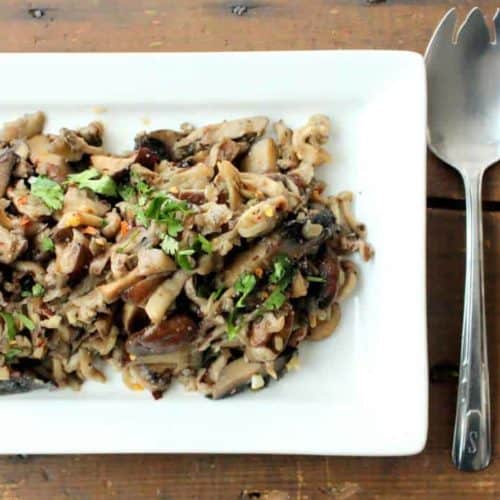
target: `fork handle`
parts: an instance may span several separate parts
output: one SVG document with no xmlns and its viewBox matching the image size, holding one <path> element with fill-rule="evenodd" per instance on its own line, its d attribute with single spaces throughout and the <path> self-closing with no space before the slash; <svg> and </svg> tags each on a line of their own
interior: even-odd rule
<svg viewBox="0 0 500 500">
<path fill-rule="evenodd" d="M 465 471 L 476 471 L 487 467 L 490 461 L 491 453 L 490 426 L 490 401 L 485 312 L 483 264 L 483 243 L 481 197 L 482 173 L 464 174 L 466 209 L 466 266 L 464 307 L 456 416 L 452 452 L 452 459 L 458 469 Z"/>
</svg>

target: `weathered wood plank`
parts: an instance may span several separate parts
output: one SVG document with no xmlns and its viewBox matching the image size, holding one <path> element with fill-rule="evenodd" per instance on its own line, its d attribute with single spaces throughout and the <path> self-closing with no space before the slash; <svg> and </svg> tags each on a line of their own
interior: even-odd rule
<svg viewBox="0 0 500 500">
<path fill-rule="evenodd" d="M 457 5 L 461 17 L 473 6 L 479 4 L 490 19 L 498 6 L 497 0 L 458 1 L 438 0 L 389 0 L 373 4 L 366 0 L 310 0 L 306 2 L 295 0 L 252 1 L 188 0 L 181 2 L 118 0 L 54 0 L 44 3 L 4 0 L 0 5 L 0 51 L 208 51 L 231 50 L 352 49 L 370 48 L 411 50 L 423 52 L 438 21 L 451 5 Z M 461 181 L 455 173 L 442 167 L 439 161 L 433 158 L 429 161 L 428 190 L 430 197 L 462 199 L 463 195 Z M 498 167 L 487 175 L 484 193 L 485 199 L 500 201 L 500 171 Z"/>
<path fill-rule="evenodd" d="M 427 498 L 452 498 L 459 497 L 482 498 L 500 496 L 500 413 L 494 413 L 494 461 L 489 469 L 479 474 L 460 474 L 451 465 L 449 453 L 455 406 L 455 381 L 431 383 L 429 442 L 426 450 L 421 456 L 404 458 L 335 458 L 279 456 L 173 456 L 111 456 L 29 457 L 23 460 L 12 457 L 0 457 L 0 498 L 32 498 L 35 491 L 38 498 L 103 498 L 113 496 L 119 498 L 168 498 L 237 499 L 243 490 L 260 492 L 274 490 L 289 494 L 291 498 L 348 498 L 394 498 L 404 496 Z M 462 305 L 464 253 L 464 217 L 460 211 L 428 210 L 428 283 L 430 364 L 456 363 L 458 358 Z M 500 358 L 500 292 L 497 284 L 500 280 L 500 213 L 486 213 L 485 220 L 487 298 L 490 356 L 494 374 Z M 500 396 L 498 377 L 492 376 L 493 407 L 498 409 Z"/>
</svg>

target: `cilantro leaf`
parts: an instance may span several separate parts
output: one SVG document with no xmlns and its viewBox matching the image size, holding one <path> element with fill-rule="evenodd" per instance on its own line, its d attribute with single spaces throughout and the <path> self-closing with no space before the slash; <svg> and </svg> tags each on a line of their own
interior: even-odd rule
<svg viewBox="0 0 500 500">
<path fill-rule="evenodd" d="M 267 310 L 275 310 L 280 309 L 285 302 L 286 301 L 286 297 L 281 290 L 278 288 L 272 292 L 268 298 L 264 302 L 262 307 Z"/>
<path fill-rule="evenodd" d="M 15 336 L 17 331 L 13 315 L 7 312 L 2 311 L 1 310 L 0 315 L 4 321 L 7 331 L 7 338 L 11 341 L 15 339 Z"/>
<path fill-rule="evenodd" d="M 212 252 L 212 245 L 210 241 L 201 234 L 198 234 L 196 239 L 194 245 L 195 248 L 200 249 L 207 254 L 211 254 Z"/>
<path fill-rule="evenodd" d="M 214 301 L 218 300 L 222 295 L 226 289 L 222 284 L 215 292 L 214 290 L 210 296 L 210 298 Z"/>
<path fill-rule="evenodd" d="M 236 316 L 233 310 L 229 314 L 228 318 L 226 319 L 227 335 L 228 340 L 230 340 L 234 339 L 237 335 L 240 328 L 240 325 L 236 323 Z"/>
<path fill-rule="evenodd" d="M 52 239 L 46 236 L 47 237 L 43 237 L 41 241 L 41 249 L 46 252 L 51 251 L 52 251 L 55 249 L 55 245 Z"/>
<path fill-rule="evenodd" d="M 288 287 L 292 280 L 294 272 L 293 264 L 289 257 L 285 255 L 278 255 L 273 262 L 273 270 L 271 274 L 269 279 L 270 283 L 276 284 L 284 289 Z"/>
<path fill-rule="evenodd" d="M 235 291 L 240 295 L 240 297 L 236 304 L 236 308 L 240 308 L 244 307 L 245 300 L 255 287 L 257 282 L 255 275 L 248 273 L 243 273 L 240 277 L 234 286 Z"/>
<path fill-rule="evenodd" d="M 76 184 L 80 189 L 86 188 L 92 191 L 105 196 L 117 196 L 118 190 L 115 182 L 109 175 L 102 175 L 96 168 L 91 168 L 76 174 L 68 175 L 68 181 Z"/>
<path fill-rule="evenodd" d="M 14 313 L 14 318 L 18 320 L 22 325 L 30 331 L 32 331 L 35 329 L 35 325 L 33 321 L 27 316 L 21 313 Z"/>
<path fill-rule="evenodd" d="M 32 287 L 32 295 L 35 297 L 40 297 L 44 295 L 45 293 L 45 289 L 41 284 L 37 283 Z"/>
<path fill-rule="evenodd" d="M 169 235 L 165 235 L 160 246 L 161 248 L 166 254 L 171 255 L 175 255 L 178 249 L 179 243 L 179 242 Z"/>
<path fill-rule="evenodd" d="M 176 261 L 180 268 L 188 271 L 193 269 L 193 265 L 189 257 L 191 254 L 185 252 L 189 252 L 189 250 L 183 250 L 185 251 L 181 251 L 176 254 Z"/>
<path fill-rule="evenodd" d="M 126 184 L 121 184 L 117 185 L 117 191 L 124 201 L 128 201 L 134 197 L 136 193 L 133 187 L 133 186 Z"/>
<path fill-rule="evenodd" d="M 31 193 L 42 200 L 47 207 L 52 210 L 60 210 L 63 206 L 64 191 L 62 187 L 56 182 L 44 176 L 39 176 L 30 178 L 29 182 L 31 186 Z"/>
<path fill-rule="evenodd" d="M 184 226 L 183 225 L 181 221 L 172 217 L 168 217 L 165 222 L 167 223 L 167 231 L 169 235 L 175 237 L 182 231 Z"/>
<path fill-rule="evenodd" d="M 22 353 L 22 350 L 18 348 L 12 348 L 4 354 L 7 361 L 11 361 L 20 354 Z"/>
<path fill-rule="evenodd" d="M 326 283 L 326 279 L 323 278 L 319 276 L 306 276 L 306 280 L 313 283 Z"/>
</svg>

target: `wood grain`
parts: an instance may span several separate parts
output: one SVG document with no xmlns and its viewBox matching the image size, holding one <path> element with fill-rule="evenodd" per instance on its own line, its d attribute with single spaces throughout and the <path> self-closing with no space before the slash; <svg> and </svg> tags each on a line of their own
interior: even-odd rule
<svg viewBox="0 0 500 500">
<path fill-rule="evenodd" d="M 433 380 L 430 392 L 430 427 L 428 444 L 424 453 L 416 457 L 375 459 L 278 456 L 205 456 L 171 455 L 0 457 L 0 499 L 35 498 L 39 499 L 160 498 L 168 499 L 307 498 L 500 498 L 500 384 L 496 376 L 492 376 L 494 461 L 488 470 L 475 474 L 460 474 L 454 470 L 449 458 L 456 392 L 453 370 L 458 359 L 464 271 L 464 215 L 457 200 L 464 198 L 461 182 L 457 174 L 430 155 L 428 165 L 429 206 L 456 206 L 457 210 L 428 209 L 428 289 L 429 355 Z M 490 18 L 498 6 L 498 0 L 390 0 L 374 3 L 363 0 L 253 0 L 220 1 L 216 0 L 170 2 L 155 0 L 58 0 L 38 1 L 4 0 L 0 4 L 0 51 L 185 51 L 356 48 L 402 49 L 423 52 L 437 22 L 451 5 L 457 5 L 462 18 L 473 5 L 479 5 Z M 500 212 L 486 212 L 484 216 L 487 300 L 490 356 L 493 375 L 500 360 Z M 496 209 L 500 200 L 500 169 L 497 165 L 487 173 L 484 191 L 487 207 Z M 3 422 L 3 432 L 23 432 L 12 422 Z"/>
<path fill-rule="evenodd" d="M 0 457 L 0 498 L 34 498 L 52 498 L 90 499 L 114 497 L 118 498 L 213 499 L 239 499 L 243 491 L 252 492 L 278 491 L 296 499 L 335 498 L 395 498 L 405 496 L 425 498 L 453 498 L 457 496 L 475 498 L 500 497 L 500 413 L 496 412 L 500 395 L 499 378 L 492 376 L 494 461 L 488 470 L 475 475 L 458 473 L 451 464 L 449 454 L 454 414 L 456 385 L 454 380 L 431 383 L 430 396 L 430 428 L 427 450 L 419 456 L 403 458 L 340 458 L 277 456 L 153 455 L 48 457 L 44 456 L 23 458 L 13 457 Z M 460 211 L 428 210 L 428 284 L 430 365 L 456 364 L 458 359 L 462 304 L 464 253 L 464 217 Z M 490 359 L 494 370 L 500 360 L 500 294 L 498 284 L 500 277 L 500 213 L 486 213 L 485 220 L 487 295 Z"/>
<path fill-rule="evenodd" d="M 436 25 L 442 16 L 451 6 L 457 5 L 461 19 L 473 5 L 480 5 L 490 20 L 499 4 L 497 0 L 405 0 L 371 3 L 367 0 L 310 0 L 306 2 L 299 0 L 257 0 L 205 1 L 185 0 L 181 2 L 121 0 L 53 0 L 49 2 L 25 2 L 18 0 L 3 0 L 0 4 L 0 51 L 214 51 L 237 50 L 350 49 L 397 49 L 423 52 Z M 459 176 L 432 157 L 429 162 L 428 189 L 429 197 L 463 199 L 463 190 Z M 484 196 L 486 200 L 500 201 L 500 170 L 497 166 L 486 177 Z"/>
</svg>

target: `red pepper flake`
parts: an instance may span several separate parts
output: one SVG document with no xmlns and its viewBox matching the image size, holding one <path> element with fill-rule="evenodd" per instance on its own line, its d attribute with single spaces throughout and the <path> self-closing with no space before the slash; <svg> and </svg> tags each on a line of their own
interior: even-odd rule
<svg viewBox="0 0 500 500">
<path fill-rule="evenodd" d="M 128 234 L 130 230 L 130 226 L 126 221 L 122 221 L 120 225 L 120 234 L 123 238 L 124 237 Z"/>
<path fill-rule="evenodd" d="M 22 216 L 22 217 L 20 222 L 22 226 L 26 226 L 30 224 L 31 222 L 31 220 L 27 215 Z"/>
</svg>

